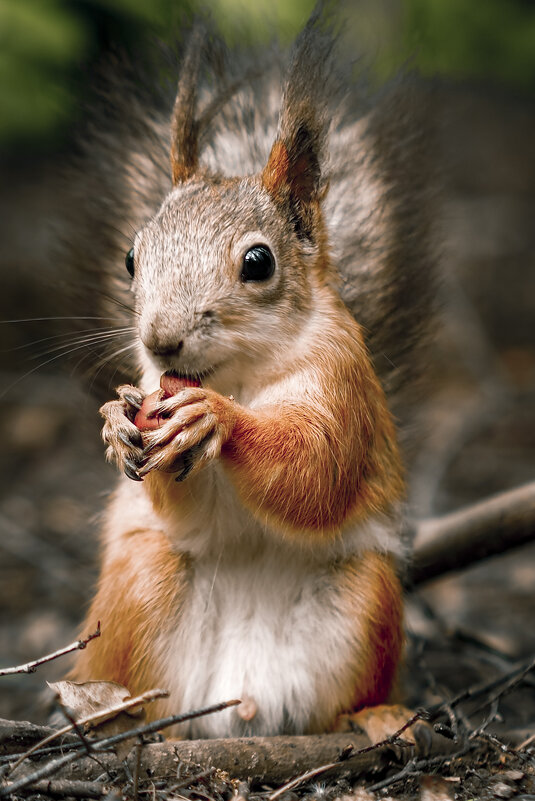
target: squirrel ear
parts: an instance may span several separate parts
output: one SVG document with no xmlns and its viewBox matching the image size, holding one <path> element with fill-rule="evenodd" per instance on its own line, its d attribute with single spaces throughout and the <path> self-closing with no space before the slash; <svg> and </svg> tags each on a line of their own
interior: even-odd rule
<svg viewBox="0 0 535 801">
<path fill-rule="evenodd" d="M 318 201 L 321 195 L 321 167 L 324 143 L 328 126 L 327 106 L 333 89 L 334 69 L 332 55 L 334 39 L 329 30 L 324 31 L 320 9 L 316 9 L 294 45 L 280 112 L 277 138 L 272 147 L 268 162 L 262 173 L 262 184 L 276 202 L 289 202 L 291 215 L 299 235 L 312 236 Z"/>
<path fill-rule="evenodd" d="M 173 185 L 178 185 L 192 176 L 198 168 L 199 134 L 199 122 L 196 117 L 197 99 L 197 88 L 204 42 L 204 33 L 198 25 L 191 33 L 184 58 L 181 67 L 181 74 L 171 120 L 171 151 L 170 155 Z"/>
<path fill-rule="evenodd" d="M 276 140 L 272 148 L 267 164 L 262 174 L 262 182 L 267 191 L 275 198 L 289 196 L 294 203 L 307 204 L 317 197 L 321 175 L 319 157 L 320 144 L 318 135 L 311 131 L 308 125 L 303 122 L 286 136 Z"/>
</svg>

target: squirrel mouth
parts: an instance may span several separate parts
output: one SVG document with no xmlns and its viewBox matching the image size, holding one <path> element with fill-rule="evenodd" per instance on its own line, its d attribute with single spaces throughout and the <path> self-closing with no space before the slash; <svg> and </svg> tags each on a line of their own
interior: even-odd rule
<svg viewBox="0 0 535 801">
<path fill-rule="evenodd" d="M 201 383 L 214 372 L 214 368 L 209 368 L 202 371 L 197 371 L 197 370 L 188 372 L 171 369 L 165 371 L 164 375 L 170 377 L 193 383 Z"/>
</svg>

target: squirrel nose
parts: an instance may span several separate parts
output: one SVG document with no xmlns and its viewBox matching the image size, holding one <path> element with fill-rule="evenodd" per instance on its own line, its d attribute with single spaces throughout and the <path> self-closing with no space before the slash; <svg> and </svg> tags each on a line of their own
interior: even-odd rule
<svg viewBox="0 0 535 801">
<path fill-rule="evenodd" d="M 164 339 L 160 337 L 149 337 L 143 340 L 145 345 L 155 356 L 167 357 L 178 354 L 183 346 L 183 341 L 172 341 Z"/>
</svg>

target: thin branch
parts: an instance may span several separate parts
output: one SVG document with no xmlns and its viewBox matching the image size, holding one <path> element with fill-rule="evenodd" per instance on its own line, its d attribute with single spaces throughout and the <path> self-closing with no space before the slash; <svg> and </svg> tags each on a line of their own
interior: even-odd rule
<svg viewBox="0 0 535 801">
<path fill-rule="evenodd" d="M 83 650 L 91 640 L 101 636 L 100 620 L 97 625 L 97 630 L 82 640 L 78 640 L 59 650 L 34 661 L 15 667 L 0 669 L 0 676 L 25 673 L 27 674 L 34 673 L 41 664 L 47 663 L 77 650 Z"/>
<path fill-rule="evenodd" d="M 268 797 L 268 801 L 276 801 L 281 795 L 294 789 L 303 783 L 309 781 L 314 778 L 341 764 L 339 760 L 313 769 L 304 773 L 280 787 Z"/>
<path fill-rule="evenodd" d="M 68 726 L 63 729 L 63 731 L 72 729 L 75 733 L 84 747 L 87 754 L 91 756 L 92 749 L 92 745 L 85 735 L 80 726 L 66 706 L 60 702 L 61 711 L 69 722 Z M 11 771 L 12 772 L 22 760 L 19 760 Z"/>
<path fill-rule="evenodd" d="M 483 704 L 474 711 L 474 713 L 478 711 L 484 706 L 493 704 L 505 695 L 512 691 L 515 687 L 525 679 L 528 673 L 535 669 L 535 656 L 527 663 L 515 669 L 501 679 L 505 686 L 500 689 Z"/>
<path fill-rule="evenodd" d="M 139 785 L 140 770 L 141 762 L 141 751 L 143 746 L 143 742 L 141 737 L 139 737 L 138 742 L 134 745 L 135 751 L 134 773 L 133 776 L 133 795 L 134 801 L 138 801 Z"/>
<path fill-rule="evenodd" d="M 88 781 L 62 779 L 54 781 L 44 780 L 36 783 L 31 789 L 31 794 L 36 793 L 59 798 L 65 798 L 63 797 L 86 799 L 86 798 L 97 799 L 108 795 L 110 791 L 110 786 L 96 781 L 92 782 Z"/>
<path fill-rule="evenodd" d="M 494 680 L 468 688 L 460 693 L 452 699 L 443 703 L 441 702 L 427 709 L 427 712 L 432 719 L 448 707 L 453 708 L 465 701 L 474 699 L 484 694 L 489 693 L 503 685 L 503 688 L 490 698 L 486 700 L 483 706 L 486 706 L 499 698 L 504 694 L 508 692 L 524 679 L 529 672 L 535 669 L 535 656 L 528 661 L 514 668 L 508 673 Z"/>
<path fill-rule="evenodd" d="M 159 689 L 153 689 L 133 698 L 129 698 L 120 704 L 96 712 L 83 718 L 76 722 L 78 727 L 85 726 L 101 722 L 122 712 L 127 711 L 134 707 L 152 702 L 160 698 L 168 697 L 168 691 Z M 60 729 L 55 731 L 34 745 L 23 754 L 19 758 L 11 768 L 9 772 L 13 773 L 18 766 L 28 757 L 47 745 L 51 742 L 76 728 L 74 721 Z"/>
<path fill-rule="evenodd" d="M 239 699 L 213 705 L 187 713 L 180 714 L 157 720 L 134 729 L 94 742 L 93 747 L 94 752 L 108 750 L 124 740 L 140 735 L 154 733 L 173 725 L 223 710 L 231 706 L 235 706 L 241 703 Z M 19 791 L 37 781 L 55 773 L 64 766 L 76 760 L 80 755 L 80 747 L 72 752 L 43 766 L 31 774 L 21 778 L 0 788 L 0 797 Z"/>
<path fill-rule="evenodd" d="M 447 754 L 432 756 L 422 759 L 415 757 L 407 762 L 400 771 L 366 788 L 367 793 L 377 792 L 396 783 L 407 776 L 416 775 L 420 773 L 424 770 L 428 770 L 432 767 L 446 763 L 465 755 L 472 747 L 472 743 L 465 743 L 462 748 L 457 751 Z"/>
<path fill-rule="evenodd" d="M 525 749 L 535 741 L 535 733 L 533 734 L 532 734 L 518 745 L 516 750 L 519 752 L 523 751 Z"/>
<path fill-rule="evenodd" d="M 355 752 L 353 756 L 364 754 L 379 748 L 390 745 L 398 744 L 401 735 L 411 726 L 416 722 L 427 717 L 427 710 L 420 709 L 397 730 L 394 733 L 383 740 L 369 746 L 364 747 Z"/>
<path fill-rule="evenodd" d="M 200 780 L 208 778 L 216 772 L 216 768 L 211 767 L 195 774 L 187 777 L 187 778 L 176 784 L 174 784 L 167 788 L 169 793 L 175 793 L 176 791 L 190 787 L 191 784 Z"/>
<path fill-rule="evenodd" d="M 424 710 L 419 710 L 394 733 L 380 742 L 363 747 L 355 751 L 352 750 L 349 754 L 343 754 L 337 761 L 315 768 L 304 773 L 279 788 L 269 796 L 268 801 L 274 801 L 285 793 L 327 771 L 342 764 L 346 759 L 368 753 L 397 743 L 400 737 L 409 727 L 422 718 L 425 714 Z"/>
<path fill-rule="evenodd" d="M 413 562 L 410 577 L 413 584 L 419 584 L 441 576 L 452 571 L 460 570 L 478 561 L 535 540 L 535 481 L 511 491 L 498 494 L 478 503 L 440 518 L 425 520 L 418 524 L 414 544 Z"/>
</svg>

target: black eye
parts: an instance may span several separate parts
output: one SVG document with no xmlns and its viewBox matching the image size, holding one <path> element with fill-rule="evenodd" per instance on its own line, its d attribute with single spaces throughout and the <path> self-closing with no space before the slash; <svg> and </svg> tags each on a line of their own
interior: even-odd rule
<svg viewBox="0 0 535 801">
<path fill-rule="evenodd" d="M 134 255 L 134 248 L 131 248 L 126 255 L 125 260 L 126 267 L 131 277 L 134 277 L 135 270 Z"/>
<path fill-rule="evenodd" d="M 244 255 L 241 273 L 241 280 L 245 282 L 254 281 L 266 281 L 273 275 L 275 268 L 275 261 L 271 252 L 267 246 L 258 245 L 249 249 Z"/>
</svg>

